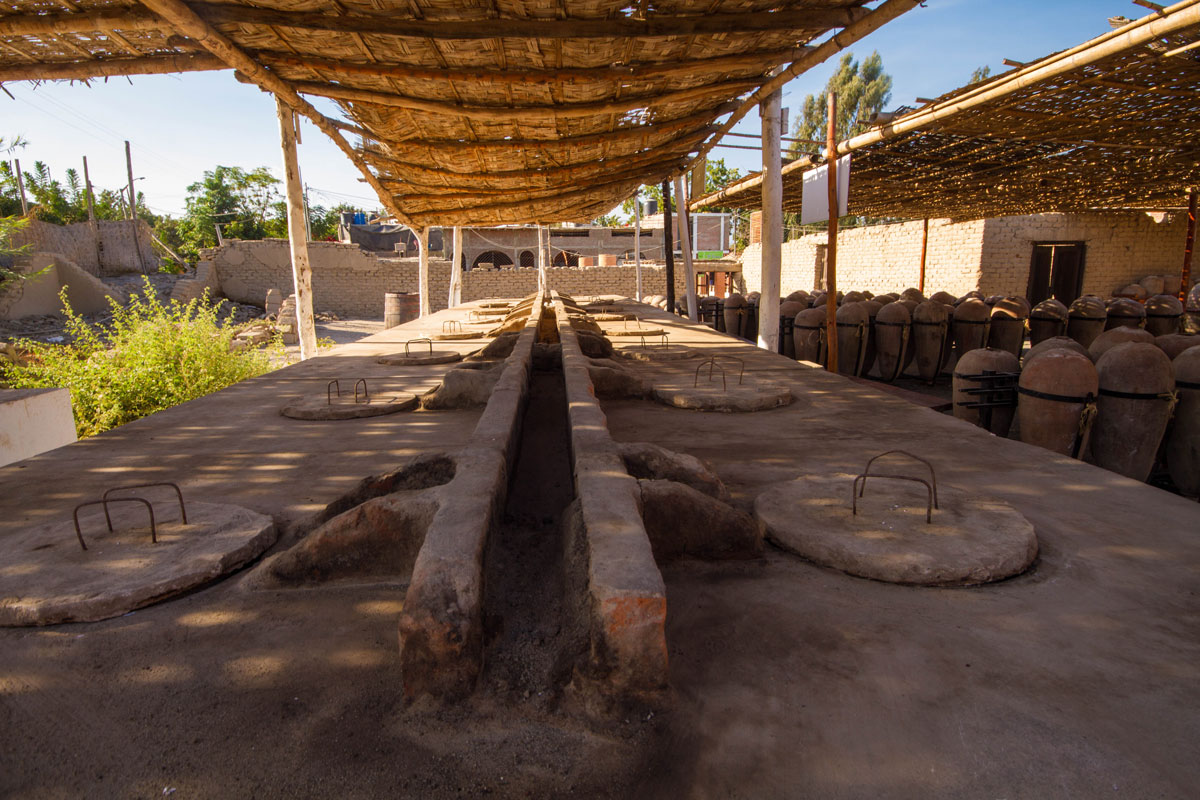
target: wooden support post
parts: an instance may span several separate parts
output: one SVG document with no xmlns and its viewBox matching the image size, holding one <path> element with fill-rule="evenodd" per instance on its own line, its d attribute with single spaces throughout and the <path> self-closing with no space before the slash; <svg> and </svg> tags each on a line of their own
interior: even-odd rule
<svg viewBox="0 0 1200 800">
<path fill-rule="evenodd" d="M 837 176 L 836 101 L 836 92 L 828 92 L 827 160 L 828 199 L 829 205 L 826 264 L 826 308 L 827 370 L 836 372 L 838 364 L 838 345 L 836 320 L 837 304 L 836 259 L 837 244 L 839 201 Z"/>
<path fill-rule="evenodd" d="M 1195 238 L 1197 207 L 1197 196 L 1195 188 L 1189 190 L 1188 209 L 1188 218 L 1183 265 L 1181 275 L 1181 284 L 1179 299 L 1186 301 L 1190 286 L 1192 257 Z"/>
<path fill-rule="evenodd" d="M 926 216 L 923 221 L 923 229 L 921 245 L 919 278 L 918 283 L 918 289 L 923 295 L 925 291 L 926 266 L 927 260 L 927 246 L 929 227 L 929 220 Z"/>
<path fill-rule="evenodd" d="M 661 185 L 663 208 L 664 235 L 663 233 L 666 268 L 666 304 L 668 313 L 674 314 L 676 301 L 675 293 L 672 220 L 671 210 L 670 181 L 665 179 Z"/>
<path fill-rule="evenodd" d="M 675 179 L 679 218 L 680 244 L 686 277 L 687 316 L 692 321 L 699 321 L 695 270 L 694 270 L 687 212 L 687 198 L 683 174 L 678 174 Z"/>
<path fill-rule="evenodd" d="M 781 126 L 781 90 L 766 96 L 760 106 L 763 175 L 762 190 L 761 279 L 758 316 L 758 347 L 774 352 L 779 352 L 781 268 L 783 236 Z"/>
<path fill-rule="evenodd" d="M 641 202 L 640 193 L 635 196 L 635 245 L 634 249 L 636 290 L 635 291 L 635 299 L 640 302 L 643 296 L 642 275 L 640 252 L 641 224 L 640 216 L 641 212 Z"/>
<path fill-rule="evenodd" d="M 544 293 L 547 289 L 547 266 L 550 261 L 549 246 L 549 235 L 548 228 L 540 223 L 537 224 L 538 239 L 538 246 L 537 267 L 538 271 L 537 280 L 538 290 Z"/>
<path fill-rule="evenodd" d="M 301 360 L 316 356 L 316 340 L 313 307 L 311 266 L 304 220 L 303 192 L 299 169 L 292 109 L 281 99 L 276 97 L 284 170 L 288 219 L 288 228 L 296 304 L 297 327 Z"/>
<path fill-rule="evenodd" d="M 132 236 L 136 254 L 142 273 L 148 273 L 147 265 L 140 246 L 140 241 L 138 233 L 138 219 L 136 211 L 137 207 L 135 186 L 132 167 L 130 142 L 125 140 L 125 150 L 127 165 L 129 200 L 128 218 L 132 226 Z"/>
<path fill-rule="evenodd" d="M 19 159 L 15 159 L 15 170 L 23 217 L 29 215 L 28 206 Z"/>
<path fill-rule="evenodd" d="M 455 307 L 462 303 L 462 238 L 462 226 L 453 226 L 452 252 L 450 276 L 449 307 Z"/>
<path fill-rule="evenodd" d="M 89 222 L 95 224 L 96 218 L 94 207 L 94 199 L 93 188 L 90 179 L 87 157 L 83 156 L 83 169 L 85 181 L 85 194 L 87 206 L 88 218 Z"/>
<path fill-rule="evenodd" d="M 431 308 L 429 266 L 429 227 L 422 227 L 415 230 L 418 247 L 419 318 L 432 314 Z"/>
</svg>

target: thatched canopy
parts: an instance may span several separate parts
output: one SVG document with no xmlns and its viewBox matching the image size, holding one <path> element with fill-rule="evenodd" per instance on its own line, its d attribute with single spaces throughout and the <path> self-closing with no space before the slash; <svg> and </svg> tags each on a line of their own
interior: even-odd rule
<svg viewBox="0 0 1200 800">
<path fill-rule="evenodd" d="M 1119 28 L 1079 46 L 1024 65 L 987 81 L 959 89 L 839 145 L 838 154 L 852 153 L 850 211 L 859 215 L 906 218 L 937 217 L 970 218 L 1055 211 L 1127 208 L 1150 209 L 1176 208 L 1186 205 L 1187 190 L 1200 184 L 1200 46 L 1191 47 L 1200 39 L 1200 0 L 1188 0 Z M 692 203 L 693 209 L 714 206 L 760 208 L 762 179 L 756 174 Z M 800 210 L 803 173 L 820 160 L 806 156 L 784 167 L 784 209 Z"/>
<path fill-rule="evenodd" d="M 415 226 L 589 220 L 618 204 L 642 183 L 656 182 L 681 171 L 768 92 L 917 4 L 919 0 L 887 0 L 872 11 L 860 0 L 673 0 L 631 3 L 596 0 L 407 0 L 262 0 L 256 3 L 165 0 L 0 0 L 0 81 L 62 79 L 234 68 L 243 79 L 277 95 L 336 140 L 396 217 Z M 349 121 L 328 119 L 309 104 L 304 95 L 334 98 Z M 839 27 L 839 35 L 815 48 L 806 44 Z"/>
</svg>

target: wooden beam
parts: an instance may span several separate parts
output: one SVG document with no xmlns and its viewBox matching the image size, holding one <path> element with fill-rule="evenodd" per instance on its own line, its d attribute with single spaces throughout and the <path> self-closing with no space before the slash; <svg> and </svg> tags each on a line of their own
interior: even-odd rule
<svg viewBox="0 0 1200 800">
<path fill-rule="evenodd" d="M 846 27 L 868 13 L 860 8 L 808 8 L 786 11 L 678 16 L 656 15 L 641 19 L 630 17 L 574 19 L 486 18 L 459 20 L 435 20 L 404 18 L 396 14 L 330 14 L 295 11 L 282 11 L 239 5 L 196 2 L 190 4 L 196 14 L 211 25 L 259 25 L 311 30 L 435 39 L 466 40 L 506 38 L 539 39 L 607 39 L 629 37 L 648 38 L 794 31 L 820 32 L 833 27 Z"/>
<path fill-rule="evenodd" d="M 247 51 L 254 57 L 272 68 L 287 67 L 302 69 L 317 69 L 345 75 L 394 78 L 403 80 L 476 81 L 494 84 L 537 85 L 599 81 L 621 81 L 698 75 L 707 72 L 725 72 L 733 69 L 761 67 L 763 72 L 784 60 L 800 57 L 808 48 L 801 47 L 741 53 L 704 59 L 634 65 L 618 64 L 594 68 L 533 69 L 435 68 L 399 63 L 361 63 L 271 51 Z"/>
<path fill-rule="evenodd" d="M 141 0 L 141 2 L 170 23 L 175 31 L 194 40 L 199 45 L 253 81 L 256 85 L 280 98 L 292 108 L 307 117 L 339 147 L 360 171 L 369 185 L 374 189 L 387 210 L 403 224 L 409 224 L 408 217 L 391 203 L 389 196 L 358 153 L 338 132 L 338 126 L 299 95 L 292 86 L 255 61 L 226 36 L 209 25 L 180 0 Z"/>
<path fill-rule="evenodd" d="M 558 192 L 545 195 L 498 203 L 491 202 L 457 208 L 448 206 L 426 210 L 419 212 L 422 217 L 432 218 L 440 214 L 452 215 L 469 213 L 477 215 L 491 212 L 516 209 L 535 203 L 548 206 L 556 201 L 563 204 L 596 195 L 601 196 L 610 190 L 625 186 L 631 191 L 643 181 L 654 181 L 660 179 L 659 175 L 645 175 L 640 181 L 638 177 L 627 178 L 609 183 L 599 184 L 582 189 L 566 192 Z M 595 202 L 600 202 L 602 198 L 598 196 Z"/>
<path fill-rule="evenodd" d="M 758 82 L 743 80 L 704 85 L 687 89 L 608 101 L 562 105 L 514 106 L 469 106 L 417 98 L 386 92 L 353 88 L 324 82 L 293 81 L 292 85 L 298 92 L 352 102 L 365 103 L 442 115 L 448 114 L 478 120 L 507 122 L 516 117 L 527 119 L 566 119 L 624 112 L 648 106 L 691 101 L 714 95 L 735 96 L 755 88 Z"/>
<path fill-rule="evenodd" d="M 1184 256 L 1181 274 L 1181 286 L 1179 294 L 1179 299 L 1186 302 L 1190 287 L 1194 243 L 1195 239 L 1197 208 L 1197 196 L 1195 188 L 1188 191 L 1187 223 Z"/>
<path fill-rule="evenodd" d="M 132 31 L 170 31 L 170 25 L 154 14 L 142 9 L 132 8 L 128 10 L 55 14 L 20 15 L 0 17 L 0 36 L 45 36 L 63 34 L 97 34 L 109 30 Z"/>
<path fill-rule="evenodd" d="M 680 200 L 678 207 L 678 215 L 681 252 L 684 264 L 684 269 L 686 277 L 685 292 L 687 303 L 687 314 L 689 319 L 694 322 L 699 321 L 696 291 L 696 279 L 692 257 L 692 246 L 690 238 L 689 222 L 686 211 L 685 181 L 682 172 L 675 176 L 674 180 L 676 195 Z"/>
<path fill-rule="evenodd" d="M 94 78 L 220 70 L 231 68 L 214 55 L 206 54 L 182 54 L 137 58 L 117 58 L 55 63 L 48 62 L 0 67 L 0 82 L 24 80 L 86 80 Z"/>
<path fill-rule="evenodd" d="M 285 182 L 288 228 L 296 303 L 297 329 L 301 359 L 306 360 L 317 355 L 315 327 L 313 308 L 311 264 L 308 249 L 306 217 L 302 183 L 299 170 L 293 109 L 280 98 L 276 98 L 276 107 L 280 130 Z"/>
<path fill-rule="evenodd" d="M 838 372 L 838 341 L 836 317 L 837 301 L 836 263 L 837 259 L 838 214 L 840 207 L 837 174 L 837 140 L 836 136 L 837 106 L 836 92 L 831 90 L 828 94 L 827 127 L 827 152 L 829 156 L 827 164 L 828 202 L 829 207 L 827 229 L 826 274 L 826 307 L 827 371 Z"/>
</svg>

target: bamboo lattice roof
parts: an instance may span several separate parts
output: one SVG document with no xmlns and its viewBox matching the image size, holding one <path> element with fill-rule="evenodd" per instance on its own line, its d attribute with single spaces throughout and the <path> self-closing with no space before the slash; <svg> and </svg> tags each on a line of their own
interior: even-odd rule
<svg viewBox="0 0 1200 800">
<path fill-rule="evenodd" d="M 849 207 L 851 214 L 895 218 L 949 217 L 963 219 L 1046 212 L 1128 208 L 1161 209 L 1185 206 L 1187 190 L 1200 184 L 1200 47 L 1183 49 L 1200 41 L 1200 0 L 1188 0 L 1128 24 L 1084 44 L 942 96 L 923 106 L 839 144 L 838 154 L 852 153 Z M 691 203 L 692 207 L 761 208 L 761 174 L 753 175 Z M 822 162 L 818 157 L 804 157 L 783 167 L 783 207 L 790 211 L 800 211 L 803 172 Z"/>
<path fill-rule="evenodd" d="M 349 156 L 390 211 L 412 226 L 590 220 L 617 205 L 642 185 L 675 175 L 715 141 L 723 117 L 744 115 L 761 94 L 788 79 L 773 72 L 788 64 L 794 75 L 918 4 L 918 0 L 888 0 L 871 11 L 864 0 L 410 0 L 268 0 L 216 3 L 165 0 L 0 0 L 0 82 L 94 77 L 236 68 L 240 79 L 270 91 L 321 127 Z M 347 119 L 329 119 L 313 108 L 303 95 L 336 99 Z M 806 44 L 837 28 L 834 39 L 812 48 Z"/>
</svg>

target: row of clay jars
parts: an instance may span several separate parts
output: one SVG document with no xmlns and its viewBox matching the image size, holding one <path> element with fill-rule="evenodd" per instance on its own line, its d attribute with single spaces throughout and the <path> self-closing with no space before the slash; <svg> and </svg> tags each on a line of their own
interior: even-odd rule
<svg viewBox="0 0 1200 800">
<path fill-rule="evenodd" d="M 1063 336 L 1048 340 L 1031 349 L 1020 372 L 1017 412 L 1021 440 L 1067 456 L 1082 457 L 1085 438 L 1084 416 L 1094 402 L 1095 415 L 1087 457 L 1094 464 L 1142 482 L 1147 479 L 1166 435 L 1166 465 L 1179 490 L 1187 496 L 1200 496 L 1200 344 L 1195 337 L 1168 335 L 1154 339 L 1145 330 L 1109 331 L 1086 352 L 1077 342 Z M 955 369 L 954 416 L 979 425 L 980 411 L 961 404 L 988 397 L 966 392 L 981 383 L 965 377 L 985 372 L 1014 372 L 1019 368 L 1009 352 L 983 348 L 966 355 Z M 1005 437 L 1012 420 L 1011 410 L 996 408 L 991 411 L 989 431 Z M 1180 402 L 1171 420 L 1172 390 L 1177 388 Z"/>
</svg>

